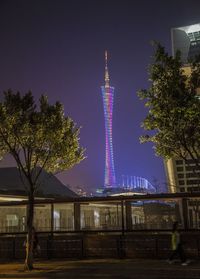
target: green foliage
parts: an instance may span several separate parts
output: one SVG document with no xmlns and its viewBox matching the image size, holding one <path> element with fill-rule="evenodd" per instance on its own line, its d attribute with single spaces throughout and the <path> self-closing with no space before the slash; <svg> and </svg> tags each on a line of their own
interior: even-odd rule
<svg viewBox="0 0 200 279">
<path fill-rule="evenodd" d="M 164 48 L 159 43 L 155 43 L 156 48 L 154 53 L 153 62 L 150 66 L 149 71 L 149 78 L 151 83 L 149 89 L 140 90 L 138 94 L 141 99 L 146 101 L 145 105 L 149 110 L 148 114 L 142 123 L 142 127 L 146 130 L 150 131 L 150 133 L 140 137 L 141 143 L 148 142 L 153 142 L 156 154 L 166 158 L 170 158 L 173 156 L 178 156 L 186 159 L 188 156 L 192 158 L 197 162 L 200 155 L 200 97 L 197 93 L 197 88 L 200 88 L 200 64 L 194 62 L 186 69 L 190 71 L 189 75 L 181 64 L 180 55 L 179 51 L 174 58 L 166 53 Z"/>
<path fill-rule="evenodd" d="M 29 186 L 34 189 L 42 169 L 53 173 L 65 170 L 70 168 L 84 159 L 84 151 L 79 145 L 79 128 L 76 128 L 74 122 L 68 117 L 64 116 L 63 106 L 58 102 L 53 105 L 48 104 L 47 97 L 43 96 L 40 97 L 38 108 L 37 107 L 31 92 L 29 92 L 23 96 L 18 92 L 15 94 L 10 91 L 4 93 L 4 101 L 0 105 L 0 154 L 2 159 L 5 154 L 11 154 L 14 158 L 21 173 L 27 178 Z M 35 169 L 39 169 L 36 175 L 35 173 Z"/>
</svg>

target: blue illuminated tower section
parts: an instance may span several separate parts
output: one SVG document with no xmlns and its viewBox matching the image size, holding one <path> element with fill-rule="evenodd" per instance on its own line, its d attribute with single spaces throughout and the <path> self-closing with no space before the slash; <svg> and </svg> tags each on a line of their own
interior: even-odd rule
<svg viewBox="0 0 200 279">
<path fill-rule="evenodd" d="M 106 146 L 105 155 L 105 176 L 104 187 L 109 188 L 115 187 L 116 186 L 116 182 L 114 164 L 113 154 L 112 133 L 112 123 L 113 107 L 114 91 L 114 87 L 111 87 L 109 83 L 108 60 L 107 55 L 107 51 L 105 51 L 105 86 L 101 86 L 103 101 L 104 110 L 105 126 L 105 148 Z"/>
</svg>

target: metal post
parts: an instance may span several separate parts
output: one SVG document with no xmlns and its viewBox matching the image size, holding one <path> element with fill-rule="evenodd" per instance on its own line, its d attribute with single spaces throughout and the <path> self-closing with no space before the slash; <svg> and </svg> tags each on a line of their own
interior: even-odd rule
<svg viewBox="0 0 200 279">
<path fill-rule="evenodd" d="M 128 231 L 132 231 L 132 220 L 131 207 L 131 203 L 130 201 L 126 201 L 125 203 L 125 207 L 126 221 L 126 228 Z"/>
<path fill-rule="evenodd" d="M 51 231 L 51 236 L 53 236 L 54 226 L 54 205 L 52 202 L 51 207 L 51 229 L 50 227 Z"/>
<path fill-rule="evenodd" d="M 48 235 L 47 242 L 47 258 L 50 259 L 52 258 L 53 254 L 53 240 L 54 224 L 54 205 L 55 204 L 51 203 L 51 223 L 50 234 Z"/>
<path fill-rule="evenodd" d="M 76 231 L 80 231 L 80 203 L 74 203 L 74 230 Z"/>
<path fill-rule="evenodd" d="M 189 226 L 187 225 L 189 225 L 188 222 L 188 199 L 184 198 L 182 200 L 182 214 L 183 218 L 184 230 L 187 230 Z"/>
<path fill-rule="evenodd" d="M 13 247 L 12 252 L 12 258 L 15 259 L 16 251 L 16 246 L 15 237 L 13 237 L 12 242 L 12 249 Z"/>
<path fill-rule="evenodd" d="M 122 199 L 121 204 L 121 219 L 122 217 L 121 221 L 122 233 L 122 235 L 124 235 L 124 231 L 125 227 L 123 226 L 125 226 L 124 221 L 124 202 Z"/>
</svg>

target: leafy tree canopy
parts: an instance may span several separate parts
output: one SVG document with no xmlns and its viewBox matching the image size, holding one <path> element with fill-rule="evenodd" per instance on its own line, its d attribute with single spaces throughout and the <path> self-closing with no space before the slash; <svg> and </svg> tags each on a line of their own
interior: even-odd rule
<svg viewBox="0 0 200 279">
<path fill-rule="evenodd" d="M 70 168 L 77 163 L 84 159 L 84 150 L 79 145 L 79 128 L 76 128 L 74 122 L 69 117 L 65 117 L 63 107 L 58 101 L 54 105 L 50 105 L 46 97 L 42 95 L 37 106 L 31 92 L 29 92 L 23 96 L 18 92 L 15 94 L 10 90 L 4 93 L 4 101 L 0 103 L 0 155 L 2 159 L 5 154 L 11 154 L 14 158 L 21 173 L 27 178 L 28 182 L 35 186 L 41 170 L 44 169 L 49 172 L 59 172 Z M 39 171 L 35 174 L 36 166 Z"/>
<path fill-rule="evenodd" d="M 182 67 L 180 56 L 180 52 L 176 53 L 175 57 L 168 55 L 163 47 L 158 43 L 155 43 L 155 52 L 153 57 L 153 61 L 149 68 L 149 79 L 151 83 L 149 89 L 143 89 L 138 92 L 139 97 L 146 102 L 145 105 L 149 110 L 148 114 L 142 123 L 142 127 L 151 133 L 149 133 L 140 137 L 141 142 L 153 142 L 156 154 L 166 158 L 170 158 L 173 156 L 181 157 L 186 160 L 189 157 L 195 160 L 197 164 L 200 156 L 200 97 L 198 94 L 198 88 L 200 88 L 200 63 L 194 62 L 187 67 Z"/>
</svg>

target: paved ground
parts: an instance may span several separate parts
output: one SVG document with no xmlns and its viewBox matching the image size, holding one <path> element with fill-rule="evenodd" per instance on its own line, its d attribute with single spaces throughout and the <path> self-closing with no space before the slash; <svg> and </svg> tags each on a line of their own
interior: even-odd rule
<svg viewBox="0 0 200 279">
<path fill-rule="evenodd" d="M 187 266 L 181 266 L 179 262 L 171 265 L 162 260 L 143 260 L 139 259 L 129 260 L 105 259 L 103 260 L 81 260 L 73 261 L 75 260 L 47 261 L 35 262 L 35 270 L 28 272 L 23 271 L 23 262 L 1 263 L 0 266 L 0 278 L 14 278 L 45 279 L 52 278 L 80 279 L 92 279 L 90 278 L 99 279 L 176 279 L 200 279 L 200 261 L 193 261 Z"/>
</svg>

